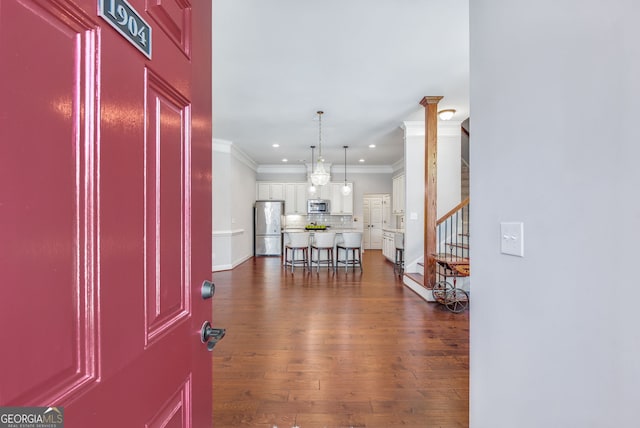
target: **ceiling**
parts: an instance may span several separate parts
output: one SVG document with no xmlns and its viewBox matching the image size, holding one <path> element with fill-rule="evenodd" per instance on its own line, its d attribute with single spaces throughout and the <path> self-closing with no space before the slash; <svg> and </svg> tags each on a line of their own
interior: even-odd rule
<svg viewBox="0 0 640 428">
<path fill-rule="evenodd" d="M 213 138 L 229 141 L 260 165 L 283 165 L 282 158 L 288 159 L 287 165 L 311 162 L 311 145 L 319 145 L 317 110 L 323 110 L 322 127 L 323 155 L 327 163 L 344 164 L 344 145 L 348 145 L 347 163 L 369 166 L 391 165 L 403 158 L 403 121 L 424 120 L 424 108 L 418 104 L 424 96 L 443 96 L 438 109 L 452 108 L 458 110 L 453 120 L 462 121 L 469 115 L 469 37 L 468 0 L 328 0 L 313 2 L 306 0 L 214 0 L 213 8 Z"/>
</svg>

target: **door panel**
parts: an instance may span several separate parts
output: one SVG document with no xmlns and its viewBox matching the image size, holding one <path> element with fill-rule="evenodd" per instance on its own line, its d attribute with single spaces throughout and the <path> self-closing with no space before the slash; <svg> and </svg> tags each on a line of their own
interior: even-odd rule
<svg viewBox="0 0 640 428">
<path fill-rule="evenodd" d="M 179 428 L 189 426 L 189 418 L 191 407 L 191 389 L 190 380 L 187 380 L 180 388 L 158 411 L 149 422 L 145 423 L 145 428 Z"/>
<path fill-rule="evenodd" d="M 370 221 L 370 209 L 371 199 L 365 198 L 363 201 L 363 223 L 364 227 L 363 232 L 363 245 L 364 249 L 372 249 L 371 244 Z"/>
<path fill-rule="evenodd" d="M 369 196 L 368 198 L 363 199 L 364 243 L 364 249 L 382 249 L 382 230 L 383 226 L 382 217 L 382 198 Z"/>
<path fill-rule="evenodd" d="M 383 207 L 382 198 L 376 198 L 371 201 L 370 211 L 371 239 L 370 243 L 372 249 L 382 249 L 382 230 L 383 224 L 382 217 Z"/>
<path fill-rule="evenodd" d="M 211 318 L 211 301 L 203 301 L 199 292 L 202 281 L 211 278 L 211 80 L 211 2 L 128 1 L 153 28 L 153 60 L 149 60 L 97 15 L 97 0 L 16 0 L 0 2 L 0 86 L 2 105 L 0 128 L 0 282 L 4 285 L 0 302 L 0 321 L 3 326 L 0 341 L 12 344 L 12 351 L 0 353 L 0 405 L 64 406 L 67 427 L 156 426 L 204 427 L 212 425 L 211 355 L 200 340 L 200 325 Z"/>
<path fill-rule="evenodd" d="M 189 315 L 191 302 L 187 298 L 190 280 L 187 276 L 189 259 L 185 250 L 190 240 L 190 228 L 185 224 L 188 217 L 186 199 L 188 192 L 186 185 L 188 174 L 188 165 L 184 160 L 189 158 L 187 125 L 190 121 L 188 101 L 182 98 L 178 92 L 152 72 L 146 70 L 147 94 L 146 115 L 148 119 L 147 135 L 145 139 L 145 162 L 146 186 L 145 190 L 146 216 L 144 239 L 147 244 L 145 289 L 146 299 L 146 346 L 158 335 L 166 331 Z"/>
<path fill-rule="evenodd" d="M 150 15 L 157 24 L 157 28 L 162 30 L 167 36 L 187 57 L 191 57 L 191 8 L 186 6 L 190 3 L 176 1 L 170 2 L 159 0 L 148 0 L 148 10 Z"/>
<path fill-rule="evenodd" d="M 3 1 L 0 6 L 0 90 L 2 96 L 2 113 L 0 117 L 0 193 L 2 197 L 0 204 L 0 281 L 3 285 L 0 306 L 1 341 L 6 345 L 11 344 L 11 352 L 2 352 L 0 368 L 0 404 L 17 405 L 27 400 L 61 400 L 95 380 L 97 356 L 95 313 L 91 311 L 96 284 L 93 271 L 95 210 L 92 195 L 94 190 L 93 161 L 95 118 L 93 114 L 96 92 L 90 72 L 95 69 L 95 59 L 91 54 L 95 45 L 96 27 L 80 9 L 43 8 L 33 2 Z M 24 37 L 25 28 L 40 28 L 39 37 Z M 47 39 L 47 48 L 43 50 L 40 39 Z M 43 355 L 47 355 L 47 364 L 41 364 Z"/>
</svg>

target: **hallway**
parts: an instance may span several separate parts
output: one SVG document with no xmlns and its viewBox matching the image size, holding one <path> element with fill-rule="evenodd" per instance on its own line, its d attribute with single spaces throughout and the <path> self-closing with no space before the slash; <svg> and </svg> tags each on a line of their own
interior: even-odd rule
<svg viewBox="0 0 640 428">
<path fill-rule="evenodd" d="M 292 274 L 281 269 L 279 257 L 253 258 L 231 271 L 213 273 L 215 285 L 213 325 L 227 329 L 227 335 L 213 350 L 213 388 L 214 428 L 249 427 L 309 428 L 324 427 L 468 427 L 469 312 L 454 315 L 439 305 L 425 302 L 404 286 L 380 251 L 372 250 L 364 254 L 364 273 L 342 270 L 335 274 L 322 269 L 320 273 L 305 274 L 299 268 Z"/>
</svg>

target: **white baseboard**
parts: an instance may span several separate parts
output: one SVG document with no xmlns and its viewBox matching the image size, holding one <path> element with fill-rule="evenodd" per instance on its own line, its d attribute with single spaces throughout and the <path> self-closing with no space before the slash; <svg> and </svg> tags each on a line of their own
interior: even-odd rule
<svg viewBox="0 0 640 428">
<path fill-rule="evenodd" d="M 417 283 L 405 275 L 402 280 L 406 287 L 410 289 L 423 299 L 428 302 L 433 302 L 435 301 L 432 294 L 431 290 L 426 289 L 422 285 Z"/>
<path fill-rule="evenodd" d="M 232 270 L 232 269 L 250 259 L 254 255 L 250 254 L 249 254 L 235 261 L 231 264 L 227 264 L 215 265 L 212 266 L 212 271 L 215 272 L 219 271 Z"/>
</svg>

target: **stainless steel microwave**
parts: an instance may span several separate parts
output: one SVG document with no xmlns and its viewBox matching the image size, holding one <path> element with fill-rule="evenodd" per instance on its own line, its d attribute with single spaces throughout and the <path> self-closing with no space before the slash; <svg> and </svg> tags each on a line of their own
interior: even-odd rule
<svg viewBox="0 0 640 428">
<path fill-rule="evenodd" d="M 322 199 L 309 199 L 307 202 L 307 214 L 326 214 L 330 213 L 330 201 Z"/>
</svg>

